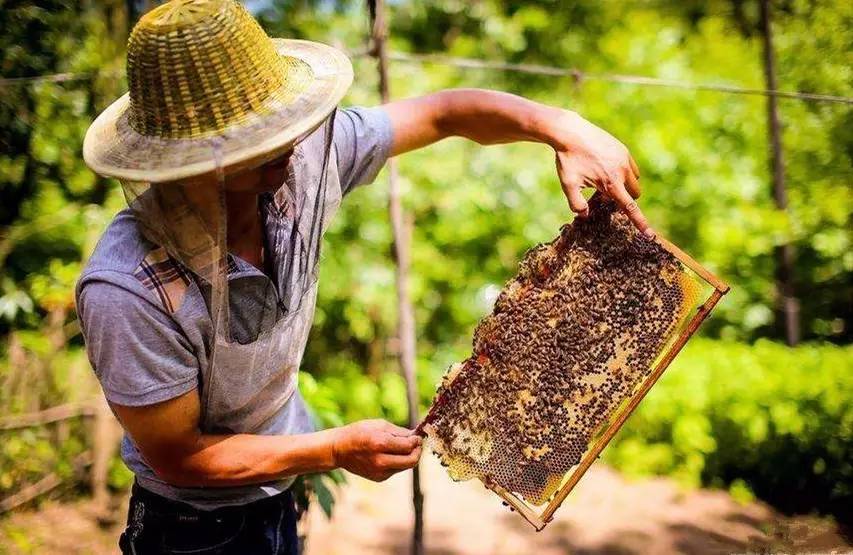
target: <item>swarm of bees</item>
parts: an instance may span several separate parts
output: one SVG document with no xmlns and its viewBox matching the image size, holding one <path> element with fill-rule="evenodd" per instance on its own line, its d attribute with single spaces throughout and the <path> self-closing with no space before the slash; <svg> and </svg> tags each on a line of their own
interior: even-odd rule
<svg viewBox="0 0 853 555">
<path fill-rule="evenodd" d="M 596 195 L 590 201 L 590 216 L 563 227 L 557 239 L 529 250 L 520 264 L 518 275 L 503 288 L 491 314 L 482 319 L 474 333 L 472 357 L 449 368 L 438 390 L 432 407 L 420 428 L 454 481 L 477 477 L 519 495 L 530 504 L 543 505 L 554 495 L 567 473 L 580 462 L 596 432 L 649 373 L 654 362 L 697 303 L 700 287 L 671 253 L 639 233 L 613 203 Z"/>
</svg>

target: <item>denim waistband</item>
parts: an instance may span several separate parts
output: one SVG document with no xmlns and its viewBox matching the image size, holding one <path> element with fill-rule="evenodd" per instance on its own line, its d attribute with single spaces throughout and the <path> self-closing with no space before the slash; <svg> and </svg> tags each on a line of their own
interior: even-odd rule
<svg viewBox="0 0 853 555">
<path fill-rule="evenodd" d="M 187 518 L 208 516 L 215 517 L 226 517 L 264 509 L 271 505 L 293 504 L 292 493 L 288 490 L 266 498 L 253 501 L 245 504 L 225 506 L 209 510 L 199 509 L 189 504 L 167 498 L 151 491 L 134 482 L 132 489 L 132 499 L 144 505 L 146 513 L 150 515 L 175 516 Z"/>
</svg>

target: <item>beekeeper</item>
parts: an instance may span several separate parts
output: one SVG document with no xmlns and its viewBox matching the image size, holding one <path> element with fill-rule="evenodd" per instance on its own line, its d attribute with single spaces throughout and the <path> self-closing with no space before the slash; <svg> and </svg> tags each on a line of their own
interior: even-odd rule
<svg viewBox="0 0 853 555">
<path fill-rule="evenodd" d="M 572 210 L 582 217 L 588 209 L 580 188 L 592 185 L 617 200 L 640 229 L 652 234 L 634 199 L 638 194 L 638 170 L 624 145 L 574 112 L 535 103 L 509 94 L 483 90 L 451 90 L 371 108 L 337 109 L 353 79 L 352 65 L 342 52 L 317 42 L 269 38 L 248 12 L 235 0 L 173 0 L 145 14 L 130 34 L 127 57 L 129 92 L 110 105 L 90 126 L 84 142 L 84 160 L 96 173 L 120 179 L 129 204 L 108 227 L 78 281 L 77 306 L 90 360 L 108 401 L 125 430 L 121 456 L 135 476 L 126 529 L 119 542 L 123 553 L 296 553 L 296 514 L 289 488 L 296 475 L 342 468 L 378 482 L 418 463 L 422 440 L 411 431 L 377 419 L 316 432 L 297 388 L 297 376 L 315 308 L 321 238 L 343 198 L 358 185 L 371 182 L 388 157 L 422 147 L 449 136 L 462 136 L 484 145 L 527 140 L 547 144 L 555 151 L 559 179 Z"/>
</svg>

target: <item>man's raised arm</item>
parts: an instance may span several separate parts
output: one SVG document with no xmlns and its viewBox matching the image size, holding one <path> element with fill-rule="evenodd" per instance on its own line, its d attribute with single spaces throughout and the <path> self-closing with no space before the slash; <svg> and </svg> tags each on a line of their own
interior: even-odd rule
<svg viewBox="0 0 853 555">
<path fill-rule="evenodd" d="M 392 122 L 393 136 L 392 154 L 396 155 L 426 146 L 447 137 L 461 136 L 485 145 L 524 141 L 545 143 L 555 150 L 558 177 L 572 211 L 582 217 L 587 214 L 588 206 L 580 191 L 584 186 L 594 187 L 615 200 L 640 230 L 650 236 L 654 235 L 635 200 L 640 194 L 638 167 L 625 146 L 612 136 L 574 112 L 537 103 L 512 94 L 480 89 L 452 89 L 425 96 L 393 102 L 384 106 Z"/>
</svg>

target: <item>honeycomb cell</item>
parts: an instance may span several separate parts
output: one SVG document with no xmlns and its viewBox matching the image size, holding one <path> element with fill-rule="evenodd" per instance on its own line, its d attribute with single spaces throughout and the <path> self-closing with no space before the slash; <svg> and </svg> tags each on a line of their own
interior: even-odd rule
<svg viewBox="0 0 853 555">
<path fill-rule="evenodd" d="M 472 356 L 448 369 L 422 427 L 431 447 L 454 480 L 478 479 L 499 485 L 535 506 L 546 503 L 587 451 L 591 439 L 649 374 L 656 359 L 696 305 L 701 288 L 675 257 L 658 244 L 643 237 L 613 203 L 596 196 L 590 200 L 590 217 L 565 226 L 552 242 L 531 248 L 520 263 L 518 274 L 501 290 L 493 310 L 475 327 Z"/>
</svg>

